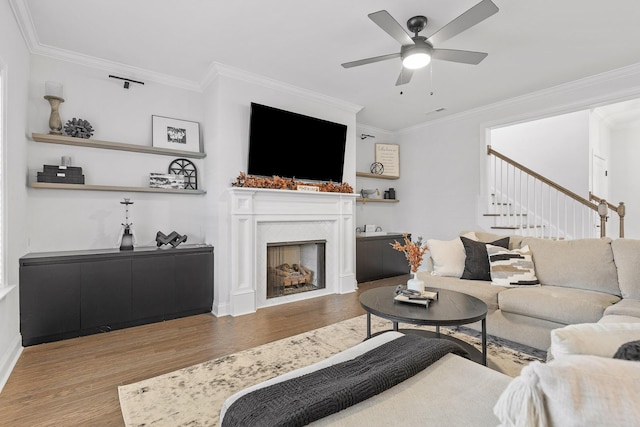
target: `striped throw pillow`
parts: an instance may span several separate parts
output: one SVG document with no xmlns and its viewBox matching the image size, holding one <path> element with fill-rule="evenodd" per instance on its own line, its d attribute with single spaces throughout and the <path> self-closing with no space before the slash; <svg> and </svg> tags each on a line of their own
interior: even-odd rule
<svg viewBox="0 0 640 427">
<path fill-rule="evenodd" d="M 502 247 L 486 244 L 490 267 L 491 280 L 494 285 L 509 287 L 540 286 L 540 283 L 536 276 L 532 256 L 528 246 L 519 249 L 509 250 Z"/>
</svg>

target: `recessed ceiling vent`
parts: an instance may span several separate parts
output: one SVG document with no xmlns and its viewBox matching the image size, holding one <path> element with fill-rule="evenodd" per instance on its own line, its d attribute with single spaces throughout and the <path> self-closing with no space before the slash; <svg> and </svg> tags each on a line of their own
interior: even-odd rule
<svg viewBox="0 0 640 427">
<path fill-rule="evenodd" d="M 425 114 L 428 115 L 442 112 L 446 110 L 446 108 L 444 107 L 439 107 L 431 111 L 426 112 Z"/>
</svg>

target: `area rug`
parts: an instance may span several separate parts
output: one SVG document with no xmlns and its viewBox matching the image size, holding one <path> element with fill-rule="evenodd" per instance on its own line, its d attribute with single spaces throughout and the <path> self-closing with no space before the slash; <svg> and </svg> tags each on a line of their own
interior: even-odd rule
<svg viewBox="0 0 640 427">
<path fill-rule="evenodd" d="M 125 425 L 129 427 L 154 426 L 217 426 L 219 422 L 219 411 L 224 400 L 241 389 L 290 371 L 319 361 L 361 342 L 366 335 L 366 315 L 358 317 L 189 367 L 118 388 L 120 403 Z M 544 352 L 488 336 L 488 367 L 511 376 L 517 376 L 522 368 L 533 360 L 545 360 Z M 441 333 L 452 335 L 481 349 L 481 342 L 478 332 L 465 328 L 441 328 Z M 372 316 L 372 332 L 389 330 L 392 325 L 389 321 Z M 412 328 L 434 330 L 430 327 L 412 326 Z"/>
</svg>

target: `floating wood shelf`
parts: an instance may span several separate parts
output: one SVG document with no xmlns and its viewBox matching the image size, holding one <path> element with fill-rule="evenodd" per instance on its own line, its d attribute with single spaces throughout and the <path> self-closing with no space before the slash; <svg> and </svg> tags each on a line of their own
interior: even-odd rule
<svg viewBox="0 0 640 427">
<path fill-rule="evenodd" d="M 361 198 L 356 198 L 356 202 L 365 203 L 396 203 L 400 201 L 397 199 L 387 199 Z"/>
<path fill-rule="evenodd" d="M 148 146 L 107 141 L 79 138 L 57 135 L 32 133 L 32 139 L 37 142 L 96 148 L 152 154 L 179 157 L 194 158 L 201 159 L 206 157 L 206 153 L 170 149 Z"/>
<path fill-rule="evenodd" d="M 102 185 L 72 184 L 37 182 L 33 182 L 29 185 L 33 188 L 42 189 L 82 190 L 89 191 L 108 191 L 131 192 L 159 193 L 178 194 L 201 195 L 206 194 L 206 191 L 202 190 L 176 189 L 153 188 L 149 187 L 112 186 Z"/>
<path fill-rule="evenodd" d="M 356 176 L 359 177 L 373 178 L 380 179 L 395 180 L 399 179 L 399 176 L 382 175 L 364 172 L 356 172 Z"/>
</svg>

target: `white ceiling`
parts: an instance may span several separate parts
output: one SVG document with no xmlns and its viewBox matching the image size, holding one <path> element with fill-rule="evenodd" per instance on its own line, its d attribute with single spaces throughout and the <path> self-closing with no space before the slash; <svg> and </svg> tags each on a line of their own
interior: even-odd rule
<svg viewBox="0 0 640 427">
<path fill-rule="evenodd" d="M 400 60 L 391 60 L 349 69 L 341 68 L 341 63 L 400 51 L 400 45 L 367 17 L 369 13 L 385 9 L 403 26 L 410 17 L 421 14 L 428 17 L 429 23 L 422 35 L 428 36 L 471 7 L 480 0 L 306 0 L 108 0 L 11 0 L 32 51 L 63 58 L 75 57 L 120 68 L 124 64 L 132 77 L 145 78 L 162 76 L 198 87 L 205 82 L 213 64 L 218 63 L 363 106 L 357 122 L 383 129 L 397 130 L 438 118 L 640 62 L 640 49 L 635 45 L 640 38 L 640 0 L 617 0 L 613 2 L 598 0 L 494 0 L 500 11 L 479 24 L 435 47 L 489 52 L 488 58 L 476 66 L 434 60 L 433 67 L 417 71 L 409 84 L 396 88 L 395 82 L 400 70 Z M 430 113 L 441 106 L 447 108 L 442 113 Z"/>
</svg>

